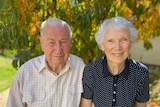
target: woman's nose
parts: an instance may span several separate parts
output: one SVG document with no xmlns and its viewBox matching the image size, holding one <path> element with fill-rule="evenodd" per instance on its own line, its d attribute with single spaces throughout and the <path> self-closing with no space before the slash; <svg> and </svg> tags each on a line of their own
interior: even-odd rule
<svg viewBox="0 0 160 107">
<path fill-rule="evenodd" d="M 115 42 L 115 45 L 114 45 L 116 49 L 120 49 L 121 47 L 121 45 L 120 41 Z"/>
</svg>

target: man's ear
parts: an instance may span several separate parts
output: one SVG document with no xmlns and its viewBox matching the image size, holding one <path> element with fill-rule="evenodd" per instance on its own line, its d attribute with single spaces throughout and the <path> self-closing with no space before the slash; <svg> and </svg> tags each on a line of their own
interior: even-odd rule
<svg viewBox="0 0 160 107">
<path fill-rule="evenodd" d="M 39 37 L 40 44 L 42 45 L 43 42 L 42 37 Z"/>
<path fill-rule="evenodd" d="M 72 38 L 70 38 L 70 43 L 72 48 Z"/>
<path fill-rule="evenodd" d="M 43 50 L 43 38 L 41 37 L 39 37 L 39 39 L 41 46 L 42 52 Z"/>
</svg>

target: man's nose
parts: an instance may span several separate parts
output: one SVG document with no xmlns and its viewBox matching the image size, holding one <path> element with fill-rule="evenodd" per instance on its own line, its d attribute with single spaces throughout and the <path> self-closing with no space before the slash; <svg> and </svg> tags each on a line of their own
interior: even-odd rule
<svg viewBox="0 0 160 107">
<path fill-rule="evenodd" d="M 59 53 L 62 51 L 62 47 L 60 43 L 57 43 L 55 46 L 55 50 L 58 54 Z"/>
</svg>

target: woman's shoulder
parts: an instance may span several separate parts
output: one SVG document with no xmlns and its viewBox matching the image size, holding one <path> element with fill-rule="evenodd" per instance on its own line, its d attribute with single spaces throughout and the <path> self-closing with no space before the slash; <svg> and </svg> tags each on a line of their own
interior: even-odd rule
<svg viewBox="0 0 160 107">
<path fill-rule="evenodd" d="M 91 66 L 91 68 L 96 67 L 102 66 L 104 59 L 104 57 L 102 57 L 98 59 L 87 64 L 87 65 L 85 66 L 90 68 Z"/>
<path fill-rule="evenodd" d="M 137 61 L 133 59 L 128 59 L 129 63 L 129 66 L 134 69 L 136 69 L 142 71 L 148 71 L 148 67 L 144 64 L 141 62 Z"/>
</svg>

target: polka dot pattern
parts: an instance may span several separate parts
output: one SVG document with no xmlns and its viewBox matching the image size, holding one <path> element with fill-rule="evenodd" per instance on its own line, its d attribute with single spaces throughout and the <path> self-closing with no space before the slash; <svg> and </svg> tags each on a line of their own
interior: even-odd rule
<svg viewBox="0 0 160 107">
<path fill-rule="evenodd" d="M 105 71 L 104 61 L 105 63 L 106 61 L 105 57 L 102 57 L 102 58 L 98 60 L 87 65 L 84 70 L 83 77 L 83 84 L 84 92 L 82 93 L 82 97 L 84 98 L 93 100 L 94 106 L 97 107 L 134 107 L 134 103 L 137 101 L 138 102 L 145 102 L 149 100 L 149 76 L 147 67 L 144 65 L 131 59 L 127 59 L 126 67 L 125 68 L 123 72 L 118 75 L 114 76 L 110 74 L 108 76 L 107 72 L 108 73 L 107 67 Z"/>
</svg>

